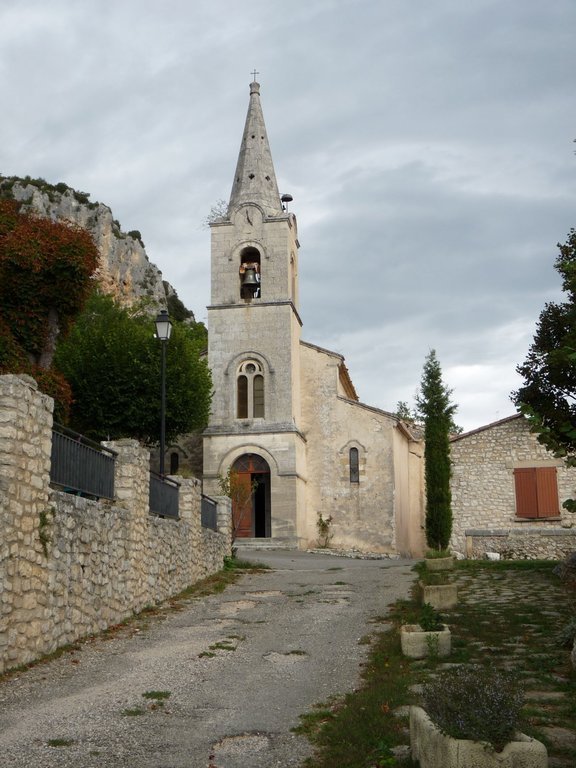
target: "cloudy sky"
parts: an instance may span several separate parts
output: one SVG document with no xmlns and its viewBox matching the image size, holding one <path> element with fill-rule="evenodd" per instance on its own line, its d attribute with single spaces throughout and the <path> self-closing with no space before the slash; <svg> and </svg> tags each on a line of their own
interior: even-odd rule
<svg viewBox="0 0 576 768">
<path fill-rule="evenodd" d="M 0 174 L 41 177 L 54 184 L 62 181 L 110 206 L 124 230 L 140 229 L 149 256 L 199 320 L 206 320 L 209 291 L 209 233 L 202 225 L 214 203 L 229 196 L 247 108 L 252 69 L 258 71 L 264 113 L 280 190 L 292 194 L 299 227 L 301 312 L 305 340 L 343 353 L 361 400 L 389 411 L 401 400 L 412 402 L 427 352 L 434 347 L 459 409 L 455 420 L 468 430 L 514 413 L 508 393 L 520 384 L 514 368 L 524 359 L 544 302 L 560 299 L 560 279 L 553 266 L 557 247 L 576 223 L 575 197 L 576 181 L 576 3 L 572 0 L 299 0 L 288 2 L 215 0 L 0 0 Z"/>
</svg>

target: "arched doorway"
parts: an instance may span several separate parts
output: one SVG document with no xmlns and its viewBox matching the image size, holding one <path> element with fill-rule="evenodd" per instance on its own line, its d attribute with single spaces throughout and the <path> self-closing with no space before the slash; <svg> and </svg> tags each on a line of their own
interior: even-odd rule
<svg viewBox="0 0 576 768">
<path fill-rule="evenodd" d="M 270 468 L 265 459 L 256 454 L 244 454 L 237 459 L 232 466 L 232 471 L 236 474 L 238 487 L 233 496 L 233 524 L 236 538 L 266 538 L 271 536 L 270 485 Z"/>
</svg>

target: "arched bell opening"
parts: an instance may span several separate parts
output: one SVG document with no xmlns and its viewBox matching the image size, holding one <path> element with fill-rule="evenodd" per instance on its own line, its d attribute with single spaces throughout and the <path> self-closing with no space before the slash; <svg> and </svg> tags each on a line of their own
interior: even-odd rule
<svg viewBox="0 0 576 768">
<path fill-rule="evenodd" d="M 240 266 L 239 270 L 240 280 L 240 295 L 242 299 L 249 301 L 255 298 L 261 298 L 261 274 L 260 270 L 261 262 L 261 257 L 259 251 L 253 247 L 248 247 L 243 250 L 240 255 Z"/>
<path fill-rule="evenodd" d="M 232 474 L 235 486 L 232 490 L 232 511 L 233 525 L 235 538 L 269 538 L 271 534 L 271 498 L 270 467 L 264 458 L 256 454 L 244 454 L 237 459 L 232 466 Z"/>
</svg>

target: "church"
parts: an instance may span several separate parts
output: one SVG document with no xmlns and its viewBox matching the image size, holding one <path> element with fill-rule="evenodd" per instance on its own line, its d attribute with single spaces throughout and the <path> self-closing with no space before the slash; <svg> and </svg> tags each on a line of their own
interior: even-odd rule
<svg viewBox="0 0 576 768">
<path fill-rule="evenodd" d="M 216 497 L 221 494 L 219 480 L 231 469 L 246 494 L 232 506 L 237 544 L 261 543 L 285 548 L 304 549 L 317 546 L 319 538 L 318 519 L 327 520 L 332 548 L 390 555 L 420 556 L 425 548 L 423 532 L 424 497 L 422 441 L 395 415 L 359 402 L 343 356 L 303 340 L 298 295 L 299 242 L 296 216 L 286 205 L 292 198 L 280 196 L 262 110 L 259 82 L 251 82 L 248 110 L 226 215 L 211 222 L 211 296 L 208 311 L 208 363 L 212 373 L 214 391 L 211 416 L 203 437 L 203 493 Z"/>
</svg>

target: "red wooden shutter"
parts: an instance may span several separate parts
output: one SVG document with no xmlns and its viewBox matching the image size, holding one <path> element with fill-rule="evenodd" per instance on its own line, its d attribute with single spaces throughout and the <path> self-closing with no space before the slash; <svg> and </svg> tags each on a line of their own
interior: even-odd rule
<svg viewBox="0 0 576 768">
<path fill-rule="evenodd" d="M 540 467 L 535 469 L 537 493 L 537 499 L 538 517 L 553 517 L 559 515 L 559 505 L 557 484 L 556 471 L 556 467 Z"/>
<path fill-rule="evenodd" d="M 516 499 L 516 515 L 519 517 L 530 518 L 534 518 L 538 517 L 538 499 L 536 479 L 536 474 L 534 468 L 516 468 L 514 472 Z"/>
</svg>

